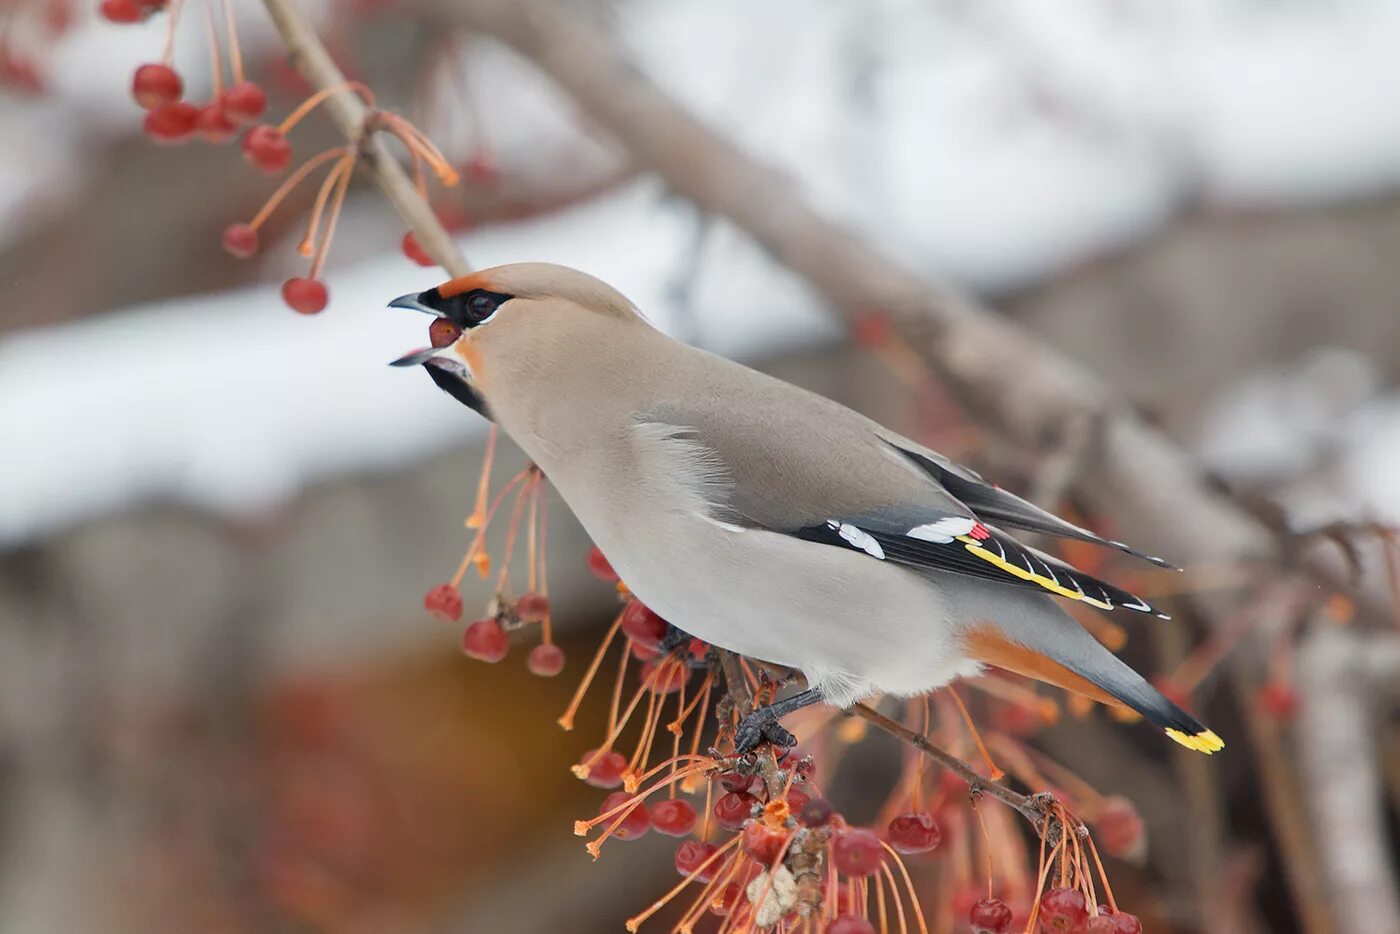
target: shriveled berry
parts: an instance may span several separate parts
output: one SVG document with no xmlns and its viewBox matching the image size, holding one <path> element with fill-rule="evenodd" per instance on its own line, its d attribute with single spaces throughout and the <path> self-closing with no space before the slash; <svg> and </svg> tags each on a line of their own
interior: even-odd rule
<svg viewBox="0 0 1400 934">
<path fill-rule="evenodd" d="M 1013 913 L 1010 907 L 998 898 L 984 897 L 973 906 L 968 917 L 974 934 L 1009 934 L 1013 921 Z"/>
<path fill-rule="evenodd" d="M 588 772 L 583 780 L 592 786 L 606 789 L 620 787 L 628 762 L 627 758 L 616 750 L 610 750 L 599 757 L 597 749 L 584 752 L 580 760 L 580 765 L 588 768 Z"/>
<path fill-rule="evenodd" d="M 550 605 L 548 599 L 544 595 L 534 591 L 527 591 L 518 600 L 516 604 L 516 612 L 522 622 L 531 623 L 542 623 L 549 614 Z"/>
<path fill-rule="evenodd" d="M 847 830 L 836 837 L 833 846 L 833 863 L 839 872 L 852 876 L 865 876 L 875 871 L 881 864 L 883 856 L 883 849 L 877 836 L 867 829 L 856 828 Z"/>
<path fill-rule="evenodd" d="M 1094 839 L 1104 851 L 1118 857 L 1130 856 L 1140 851 L 1145 840 L 1145 829 L 1141 816 L 1132 802 L 1121 796 L 1111 796 L 1106 799 L 1095 823 Z"/>
<path fill-rule="evenodd" d="M 292 151 L 289 141 L 278 128 L 268 124 L 262 124 L 247 130 L 242 139 L 242 149 L 246 159 L 255 167 L 267 173 L 276 173 L 285 169 L 291 161 Z"/>
<path fill-rule="evenodd" d="M 199 109 L 186 101 L 174 101 L 159 105 L 147 113 L 143 123 L 143 131 L 157 142 L 170 143 L 184 142 L 193 131 L 199 115 Z"/>
<path fill-rule="evenodd" d="M 474 622 L 467 627 L 462 636 L 462 651 L 470 657 L 492 663 L 500 662 L 507 654 L 509 645 L 508 637 L 498 620 L 488 617 Z"/>
<path fill-rule="evenodd" d="M 1064 888 L 1053 888 L 1043 895 L 1040 904 L 1040 919 L 1042 927 L 1049 932 L 1071 932 L 1086 921 L 1089 917 L 1086 899 L 1083 893 L 1076 889 Z"/>
<path fill-rule="evenodd" d="M 289 307 L 301 314 L 316 314 L 324 309 L 328 301 L 328 291 L 324 283 L 317 279 L 294 277 L 285 281 L 282 287 L 282 297 Z"/>
<path fill-rule="evenodd" d="M 834 919 L 826 928 L 826 934 L 876 934 L 876 929 L 871 922 L 864 918 L 855 915 L 847 914 Z"/>
<path fill-rule="evenodd" d="M 650 827 L 650 821 L 647 809 L 643 803 L 639 803 L 627 813 L 613 833 L 614 837 L 624 840 L 634 840 L 646 834 Z M 610 793 L 605 799 L 599 813 L 604 813 L 635 799 L 635 796 L 623 791 Z M 616 814 L 608 822 L 609 827 L 617 818 Z"/>
<path fill-rule="evenodd" d="M 246 80 L 232 85 L 224 91 L 221 99 L 228 116 L 234 123 L 241 124 L 259 119 L 267 108 L 267 96 L 260 86 L 254 82 Z"/>
<path fill-rule="evenodd" d="M 721 772 L 716 778 L 727 791 L 746 792 L 753 795 L 764 786 L 761 776 L 730 770 Z"/>
<path fill-rule="evenodd" d="M 426 267 L 435 265 L 434 261 L 419 243 L 414 233 L 410 231 L 405 234 L 401 242 L 401 250 L 406 257 L 418 265 Z"/>
<path fill-rule="evenodd" d="M 936 848 L 941 840 L 941 829 L 931 813 L 924 811 L 897 816 L 891 820 L 888 829 L 888 839 L 891 846 L 897 851 L 904 854 L 912 854 L 928 852 Z"/>
<path fill-rule="evenodd" d="M 713 879 L 724 861 L 718 859 L 701 869 L 700 867 L 716 853 L 718 849 L 716 845 L 696 840 L 688 840 L 679 845 L 674 860 L 677 871 L 680 875 L 687 877 L 698 870 L 697 881 L 705 883 Z M 657 826 L 658 830 L 664 832 L 661 827 Z"/>
<path fill-rule="evenodd" d="M 152 63 L 139 66 L 133 75 L 132 94 L 138 105 L 147 110 L 152 110 L 158 106 L 180 100 L 183 93 L 183 81 L 176 70 L 165 64 Z"/>
<path fill-rule="evenodd" d="M 799 822 L 808 827 L 815 828 L 827 826 L 835 812 L 833 806 L 825 798 L 813 798 L 805 802 L 797 812 Z"/>
<path fill-rule="evenodd" d="M 588 553 L 587 562 L 588 569 L 595 577 L 607 582 L 616 582 L 620 577 L 614 570 L 600 549 L 593 545 Z"/>
<path fill-rule="evenodd" d="M 217 144 L 229 141 L 236 131 L 236 125 L 229 119 L 221 102 L 215 101 L 201 107 L 195 122 L 195 133 L 204 141 Z"/>
<path fill-rule="evenodd" d="M 786 795 L 786 800 L 790 813 L 794 815 L 799 815 L 811 799 L 808 794 L 796 788 L 790 788 Z"/>
<path fill-rule="evenodd" d="M 427 592 L 424 599 L 424 607 L 434 617 L 445 622 L 455 622 L 461 618 L 463 607 L 463 601 L 458 588 L 448 582 L 434 587 Z"/>
<path fill-rule="evenodd" d="M 110 22 L 123 24 L 139 22 L 145 17 L 145 8 L 135 0 L 103 0 L 99 5 L 99 13 L 102 17 Z"/>
<path fill-rule="evenodd" d="M 224 231 L 222 237 L 222 245 L 225 250 L 234 256 L 243 259 L 249 258 L 257 253 L 259 242 L 257 232 L 251 225 L 244 223 L 235 223 L 228 226 Z"/>
<path fill-rule="evenodd" d="M 565 654 L 556 644 L 542 644 L 535 646 L 527 655 L 527 668 L 532 674 L 542 677 L 554 677 L 562 671 L 565 664 Z"/>
<path fill-rule="evenodd" d="M 448 347 L 461 337 L 462 332 L 460 327 L 447 318 L 435 318 L 429 326 L 429 337 L 431 345 L 436 348 Z"/>
<path fill-rule="evenodd" d="M 742 846 L 751 856 L 765 866 L 773 863 L 782 851 L 789 835 L 785 830 L 774 827 L 761 820 L 750 820 L 744 827 L 742 835 Z"/>
<path fill-rule="evenodd" d="M 697 817 L 696 809 L 688 800 L 678 798 L 660 800 L 651 807 L 650 817 L 652 826 L 659 832 L 670 836 L 681 837 L 688 835 L 694 827 Z"/>
<path fill-rule="evenodd" d="M 715 801 L 712 810 L 716 822 L 726 830 L 737 831 L 751 815 L 756 799 L 747 793 L 731 791 L 723 795 Z"/>
<path fill-rule="evenodd" d="M 621 628 L 633 641 L 652 647 L 658 646 L 666 634 L 668 623 L 639 600 L 631 599 L 625 607 L 622 616 Z"/>
</svg>

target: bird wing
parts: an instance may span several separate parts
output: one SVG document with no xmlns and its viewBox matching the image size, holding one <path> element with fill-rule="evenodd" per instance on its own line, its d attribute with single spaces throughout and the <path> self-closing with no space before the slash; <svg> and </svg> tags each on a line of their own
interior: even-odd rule
<svg viewBox="0 0 1400 934">
<path fill-rule="evenodd" d="M 639 418 L 639 433 L 648 443 L 670 447 L 670 463 L 684 465 L 678 472 L 693 479 L 714 520 L 778 532 L 817 543 L 850 549 L 922 572 L 955 573 L 1013 587 L 1040 589 L 1107 610 L 1118 607 L 1164 616 L 1148 602 L 1022 544 L 988 524 L 976 508 L 951 491 L 934 469 L 973 489 L 975 484 L 994 490 L 964 468 L 904 441 L 842 405 L 781 382 L 723 405 L 691 405 L 675 402 L 656 406 Z"/>
</svg>

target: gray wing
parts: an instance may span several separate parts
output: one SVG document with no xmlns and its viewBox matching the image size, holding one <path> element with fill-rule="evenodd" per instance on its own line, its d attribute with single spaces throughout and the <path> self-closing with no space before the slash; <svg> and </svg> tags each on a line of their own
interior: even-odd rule
<svg viewBox="0 0 1400 934">
<path fill-rule="evenodd" d="M 821 544 L 851 549 L 925 573 L 954 573 L 1015 587 L 1044 590 L 1107 610 L 1117 607 L 1164 615 L 1143 600 L 1024 545 L 987 524 L 974 507 L 955 495 L 929 465 L 970 484 L 950 461 L 920 461 L 926 456 L 869 420 L 832 401 L 780 383 L 789 393 L 753 394 L 731 406 L 668 404 L 655 407 L 640 420 L 639 429 L 654 442 L 671 447 L 671 462 L 691 478 L 715 520 L 782 533 Z"/>
</svg>

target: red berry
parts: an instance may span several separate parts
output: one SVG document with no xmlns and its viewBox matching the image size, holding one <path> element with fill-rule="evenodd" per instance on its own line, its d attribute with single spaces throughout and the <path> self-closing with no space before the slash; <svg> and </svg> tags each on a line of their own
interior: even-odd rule
<svg viewBox="0 0 1400 934">
<path fill-rule="evenodd" d="M 527 655 L 527 668 L 532 674 L 542 677 L 554 677 L 562 671 L 565 664 L 565 654 L 556 644 L 541 644 L 534 647 Z"/>
<path fill-rule="evenodd" d="M 245 80 L 229 87 L 223 94 L 221 99 L 227 115 L 234 123 L 241 124 L 259 119 L 267 108 L 267 98 L 265 93 L 257 83 Z"/>
<path fill-rule="evenodd" d="M 436 348 L 446 347 L 454 343 L 460 338 L 462 333 L 461 328 L 447 318 L 435 318 L 429 327 L 429 337 L 431 345 Z"/>
<path fill-rule="evenodd" d="M 854 915 L 847 914 L 836 918 L 826 927 L 826 934 L 876 934 L 876 930 L 872 923 L 865 918 Z"/>
<path fill-rule="evenodd" d="M 178 73 L 170 66 L 163 64 L 146 64 L 139 67 L 134 73 L 132 85 L 132 94 L 138 105 L 147 110 L 151 110 L 162 104 L 173 103 L 181 98 L 183 91 L 183 83 Z"/>
<path fill-rule="evenodd" d="M 1128 913 L 1114 912 L 1107 906 L 1101 906 L 1100 914 L 1090 919 L 1075 932 L 1086 934 L 1141 934 L 1142 928 L 1140 920 L 1137 916 Z"/>
<path fill-rule="evenodd" d="M 865 876 L 875 871 L 881 864 L 883 857 L 883 849 L 877 836 L 869 830 L 857 828 L 848 830 L 838 836 L 833 845 L 833 863 L 839 872 L 852 876 Z"/>
<path fill-rule="evenodd" d="M 275 173 L 282 171 L 290 164 L 292 153 L 290 143 L 278 128 L 268 124 L 262 124 L 249 129 L 243 136 L 242 147 L 245 157 L 250 163 L 264 172 Z"/>
<path fill-rule="evenodd" d="M 696 840 L 689 840 L 681 843 L 676 852 L 674 861 L 678 874 L 687 877 L 698 870 L 697 881 L 704 883 L 710 882 L 717 874 L 724 860 L 716 860 L 703 869 L 699 868 L 719 849 L 716 845 Z M 667 832 L 657 824 L 658 831 Z M 655 814 L 653 810 L 653 823 L 655 823 Z"/>
<path fill-rule="evenodd" d="M 471 623 L 464 632 L 461 643 L 463 652 L 470 657 L 492 663 L 500 662 L 507 655 L 509 643 L 508 636 L 496 618 L 484 618 Z"/>
<path fill-rule="evenodd" d="M 424 607 L 434 617 L 445 622 L 455 622 L 461 618 L 463 603 L 460 593 L 456 587 L 448 582 L 436 586 L 428 591 L 424 599 Z"/>
<path fill-rule="evenodd" d="M 763 781 L 760 776 L 753 774 L 747 774 L 731 770 L 721 773 L 717 776 L 718 780 L 727 791 L 744 792 L 753 795 L 763 788 Z"/>
<path fill-rule="evenodd" d="M 243 259 L 249 258 L 256 254 L 258 249 L 258 236 L 256 230 L 246 223 L 236 223 L 228 226 L 224 231 L 222 237 L 222 245 L 225 250 L 236 257 Z"/>
<path fill-rule="evenodd" d="M 748 853 L 761 864 L 765 866 L 771 865 L 781 853 L 789 835 L 785 830 L 773 827 L 760 820 L 751 820 L 744 826 L 741 844 Z"/>
<path fill-rule="evenodd" d="M 668 623 L 639 600 L 633 599 L 628 601 L 622 616 L 621 628 L 632 640 L 649 647 L 659 646 L 667 631 Z"/>
<path fill-rule="evenodd" d="M 1145 831 L 1142 819 L 1135 806 L 1126 797 L 1112 796 L 1106 799 L 1095 823 L 1095 840 L 1104 851 L 1118 857 L 1129 856 L 1140 850 L 1145 838 Z"/>
<path fill-rule="evenodd" d="M 716 800 L 712 809 L 713 815 L 717 823 L 726 830 L 735 831 L 739 830 L 751 815 L 756 799 L 747 793 L 730 791 Z"/>
<path fill-rule="evenodd" d="M 628 764 L 627 758 L 616 750 L 610 750 L 599 758 L 597 749 L 586 751 L 580 759 L 580 764 L 590 769 L 584 781 L 593 786 L 606 789 L 617 787 L 622 784 L 624 772 Z"/>
<path fill-rule="evenodd" d="M 1287 684 L 1275 681 L 1271 681 L 1262 686 L 1258 694 L 1258 701 L 1263 710 L 1270 715 L 1280 720 L 1290 720 L 1296 715 L 1298 707 L 1298 697 L 1296 692 Z"/>
<path fill-rule="evenodd" d="M 111 23 L 133 23 L 141 21 L 144 17 L 145 11 L 142 6 L 135 0 L 102 0 L 99 6 L 99 14 Z"/>
<path fill-rule="evenodd" d="M 324 309 L 328 300 L 328 292 L 324 283 L 317 279 L 294 277 L 285 281 L 282 287 L 282 297 L 289 307 L 301 314 L 316 314 Z"/>
<path fill-rule="evenodd" d="M 1077 889 L 1061 888 L 1053 888 L 1043 895 L 1040 904 L 1040 919 L 1042 927 L 1049 932 L 1071 932 L 1089 918 L 1085 895 Z"/>
<path fill-rule="evenodd" d="M 426 267 L 436 265 L 432 258 L 420 245 L 414 233 L 410 231 L 405 234 L 401 242 L 401 250 L 406 257 L 418 265 Z"/>
<path fill-rule="evenodd" d="M 687 650 L 691 657 L 698 661 L 704 661 L 709 654 L 710 649 L 710 645 L 702 640 L 692 637 L 688 643 Z"/>
<path fill-rule="evenodd" d="M 236 131 L 236 126 L 229 118 L 220 102 L 216 101 L 201 107 L 195 123 L 195 132 L 204 141 L 212 143 L 222 143 L 230 140 Z"/>
<path fill-rule="evenodd" d="M 646 834 L 650 827 L 650 821 L 645 804 L 638 803 L 622 820 L 613 833 L 614 837 L 624 840 L 634 840 Z M 635 796 L 623 791 L 610 793 L 605 799 L 599 813 L 604 813 L 627 802 L 637 800 Z M 614 815 L 607 823 L 609 827 L 618 815 Z"/>
<path fill-rule="evenodd" d="M 463 168 L 463 174 L 474 183 L 482 185 L 494 185 L 499 179 L 499 170 L 493 155 L 489 150 L 479 149 L 470 156 Z"/>
<path fill-rule="evenodd" d="M 973 906 L 969 913 L 969 921 L 975 934 L 1007 934 L 1013 922 L 1013 911 L 999 899 L 985 896 Z"/>
<path fill-rule="evenodd" d="M 809 795 L 802 791 L 796 788 L 792 788 L 787 792 L 786 799 L 790 813 L 794 815 L 800 814 L 811 799 Z"/>
<path fill-rule="evenodd" d="M 941 832 L 938 824 L 931 813 L 925 811 L 897 816 L 889 823 L 888 836 L 890 845 L 897 851 L 904 854 L 924 853 L 935 849 L 941 841 Z"/>
<path fill-rule="evenodd" d="M 184 141 L 193 131 L 199 115 L 199 108 L 181 100 L 159 105 L 147 113 L 143 123 L 144 132 L 158 142 L 172 143 Z"/>
<path fill-rule="evenodd" d="M 547 597 L 537 592 L 528 591 L 519 598 L 516 604 L 516 612 L 523 623 L 541 623 L 548 616 L 550 606 Z"/>
<path fill-rule="evenodd" d="M 650 691 L 659 695 L 671 694 L 679 691 L 689 678 L 690 670 L 684 665 L 666 659 L 663 667 L 659 658 L 644 662 L 642 669 L 642 677 L 651 677 Z M 652 671 L 657 672 L 653 677 Z"/>
<path fill-rule="evenodd" d="M 617 582 L 620 578 L 599 548 L 592 546 L 588 554 L 587 561 L 588 570 L 596 577 L 607 582 Z"/>
<path fill-rule="evenodd" d="M 650 816 L 652 826 L 659 832 L 670 836 L 681 837 L 688 835 L 694 827 L 697 817 L 695 807 L 683 798 L 662 799 L 652 806 Z"/>
<path fill-rule="evenodd" d="M 830 802 L 823 798 L 812 798 L 801 807 L 797 814 L 799 822 L 808 827 L 816 828 L 827 826 L 835 812 Z"/>
<path fill-rule="evenodd" d="M 744 901 L 745 896 L 744 889 L 739 883 L 735 882 L 727 885 L 713 901 L 709 910 L 714 914 L 721 917 L 729 915 L 739 905 Z M 744 930 L 744 925 L 734 924 L 731 929 Z"/>
</svg>

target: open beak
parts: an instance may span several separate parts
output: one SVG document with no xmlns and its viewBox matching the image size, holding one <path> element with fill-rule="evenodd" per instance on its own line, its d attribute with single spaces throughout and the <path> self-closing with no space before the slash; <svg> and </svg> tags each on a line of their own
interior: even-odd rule
<svg viewBox="0 0 1400 934">
<path fill-rule="evenodd" d="M 398 367 L 410 367 L 424 364 L 436 358 L 446 348 L 427 347 L 410 352 L 390 362 L 389 366 Z"/>
<path fill-rule="evenodd" d="M 443 317 L 440 312 L 421 303 L 418 298 L 418 293 L 409 293 L 400 296 L 389 302 L 387 307 L 407 309 L 429 314 L 438 317 Z"/>
</svg>

